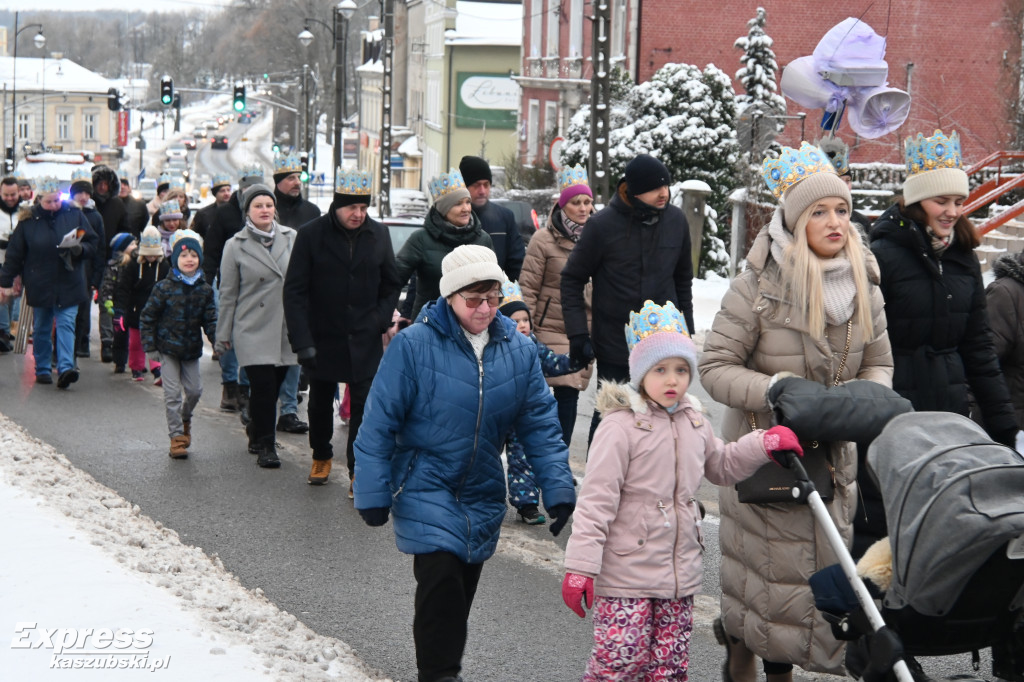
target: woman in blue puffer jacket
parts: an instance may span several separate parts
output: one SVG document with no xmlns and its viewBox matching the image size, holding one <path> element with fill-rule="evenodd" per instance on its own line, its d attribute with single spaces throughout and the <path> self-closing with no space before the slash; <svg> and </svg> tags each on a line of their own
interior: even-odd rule
<svg viewBox="0 0 1024 682">
<path fill-rule="evenodd" d="M 442 260 L 441 297 L 424 306 L 416 323 L 398 334 L 390 343 L 371 388 L 364 418 L 355 443 L 355 506 L 370 526 L 383 525 L 393 510 L 397 547 L 404 553 L 413 554 L 417 585 L 413 628 L 420 682 L 459 680 L 469 612 L 484 561 L 494 553 L 506 510 L 506 486 L 501 454 L 506 436 L 514 428 L 525 448 L 548 513 L 555 521 L 549 529 L 557 536 L 575 507 L 575 493 L 555 404 L 541 372 L 535 345 L 497 311 L 503 274 L 491 249 L 476 244 L 459 246 Z"/>
</svg>

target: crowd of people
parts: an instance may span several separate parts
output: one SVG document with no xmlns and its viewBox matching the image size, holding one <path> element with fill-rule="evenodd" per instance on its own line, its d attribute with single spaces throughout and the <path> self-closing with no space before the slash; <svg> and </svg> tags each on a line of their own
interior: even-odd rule
<svg viewBox="0 0 1024 682">
<path fill-rule="evenodd" d="M 732 281 L 701 352 L 693 344 L 692 247 L 686 217 L 670 200 L 671 172 L 656 156 L 641 154 L 628 163 L 608 205 L 596 212 L 585 169 L 578 166 L 558 172 L 558 198 L 545 226 L 524 245 L 511 212 L 490 200 L 492 173 L 486 160 L 472 156 L 428 182 L 432 204 L 423 224 L 395 254 L 387 228 L 369 216 L 372 181 L 366 172 L 337 170 L 332 204 L 325 214 L 302 197 L 297 156 L 275 158 L 272 186 L 258 165 L 242 168 L 234 192 L 226 175 L 213 178 L 213 203 L 191 215 L 183 189 L 162 178 L 157 199 L 145 205 L 121 191 L 128 181 L 102 165 L 73 179 L 68 203 L 54 178 L 42 178 L 27 198 L 17 177 L 0 181 L 0 329 L 5 344 L 16 334 L 19 311 L 31 309 L 35 381 L 65 389 L 78 380 L 77 358 L 87 357 L 92 303 L 97 303 L 102 361 L 140 381 L 149 373 L 163 388 L 171 459 L 188 457 L 193 413 L 202 392 L 199 365 L 206 335 L 221 371 L 221 409 L 238 412 L 259 467 L 278 468 L 275 432 L 307 433 L 312 460 L 308 483 L 323 486 L 332 474 L 335 403 L 349 404 L 346 457 L 349 496 L 368 526 L 392 523 L 399 550 L 414 556 L 414 637 L 420 682 L 459 681 L 471 607 L 484 564 L 496 547 L 508 500 L 523 523 L 548 526 L 555 536 L 574 518 L 566 553 L 562 600 L 582 618 L 593 607 L 594 645 L 583 680 L 686 679 L 694 598 L 702 579 L 703 514 L 695 493 L 704 477 L 720 487 L 722 613 L 714 628 L 726 651 L 723 681 L 757 680 L 757 658 L 769 682 L 791 682 L 794 668 L 841 674 L 844 649 L 814 605 L 807 579 L 836 560 L 801 506 L 742 502 L 733 484 L 748 479 L 782 452 L 823 451 L 833 475 L 827 510 L 855 556 L 887 531 L 878 493 L 855 442 L 808 443 L 774 421 L 773 396 L 792 378 L 832 387 L 857 379 L 889 386 L 919 409 L 971 415 L 996 442 L 1015 447 L 1024 410 L 1024 257 L 1006 255 L 995 264 L 996 281 L 985 290 L 974 248 L 979 240 L 962 209 L 969 190 L 958 135 L 939 132 L 905 142 L 907 174 L 900 200 L 871 224 L 853 211 L 845 145 L 803 143 L 764 160 L 761 175 L 779 204 L 746 255 L 746 269 Z M 580 397 L 595 369 L 600 383 L 588 441 L 587 471 L 579 491 L 567 461 Z M 712 398 L 728 407 L 720 438 L 688 389 L 698 376 Z M 308 425 L 295 413 L 302 383 L 308 386 Z M 397 310 L 402 288 L 412 283 L 402 313 Z"/>
</svg>

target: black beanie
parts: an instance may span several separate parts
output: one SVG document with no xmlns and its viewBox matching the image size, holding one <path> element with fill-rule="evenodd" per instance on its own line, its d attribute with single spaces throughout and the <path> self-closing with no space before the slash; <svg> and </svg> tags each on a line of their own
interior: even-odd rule
<svg viewBox="0 0 1024 682">
<path fill-rule="evenodd" d="M 648 154 L 640 154 L 625 166 L 624 178 L 631 193 L 635 196 L 664 186 L 668 186 L 672 184 L 671 174 L 665 165 L 658 159 Z"/>
<path fill-rule="evenodd" d="M 366 194 L 344 194 L 335 192 L 333 197 L 332 206 L 334 209 L 344 207 L 356 204 L 365 204 L 369 206 L 371 202 L 371 196 Z"/>
<path fill-rule="evenodd" d="M 499 311 L 505 316 L 510 318 L 513 313 L 517 311 L 525 311 L 529 317 L 530 314 L 529 309 L 523 300 L 513 300 L 499 306 Z"/>
<path fill-rule="evenodd" d="M 72 197 L 76 194 L 82 192 L 86 192 L 91 196 L 93 195 L 94 191 L 92 183 L 86 180 L 80 180 L 70 184 L 69 193 Z"/>
<path fill-rule="evenodd" d="M 466 186 L 468 187 L 481 180 L 486 180 L 492 183 L 492 171 L 487 161 L 480 157 L 467 155 L 462 158 L 459 165 L 459 169 Z"/>
</svg>

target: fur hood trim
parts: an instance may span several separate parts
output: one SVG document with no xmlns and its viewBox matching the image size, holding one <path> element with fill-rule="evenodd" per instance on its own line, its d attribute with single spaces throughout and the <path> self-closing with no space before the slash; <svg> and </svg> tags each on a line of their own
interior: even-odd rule
<svg viewBox="0 0 1024 682">
<path fill-rule="evenodd" d="M 627 383 L 602 382 L 596 397 L 595 406 L 602 417 L 621 410 L 629 410 L 636 414 L 646 415 L 651 411 L 653 403 L 641 396 L 639 392 Z M 683 396 L 683 410 L 690 408 L 699 413 L 704 412 L 703 406 L 698 399 L 688 393 Z"/>
<path fill-rule="evenodd" d="M 992 270 L 997 278 L 1010 277 L 1024 285 L 1024 262 L 1021 254 L 1005 254 L 996 260 L 992 266 Z"/>
</svg>

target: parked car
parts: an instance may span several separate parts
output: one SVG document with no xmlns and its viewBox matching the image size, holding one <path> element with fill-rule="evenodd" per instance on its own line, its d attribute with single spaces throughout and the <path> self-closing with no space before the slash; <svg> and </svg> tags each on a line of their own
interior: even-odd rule
<svg viewBox="0 0 1024 682">
<path fill-rule="evenodd" d="M 527 244 L 535 232 L 540 229 L 540 222 L 537 214 L 530 203 L 523 201 L 515 201 L 503 199 L 493 199 L 495 203 L 512 210 L 516 217 L 516 221 L 525 244 Z"/>
<path fill-rule="evenodd" d="M 229 144 L 227 136 L 223 135 L 216 135 L 211 138 L 211 148 L 214 149 L 227 150 Z"/>
<path fill-rule="evenodd" d="M 188 149 L 183 143 L 179 142 L 168 145 L 165 152 L 168 159 L 176 158 L 187 159 Z"/>
<path fill-rule="evenodd" d="M 195 150 L 197 146 L 196 138 L 192 137 L 184 137 L 179 141 L 185 146 L 187 150 Z"/>
<path fill-rule="evenodd" d="M 197 140 L 202 139 L 207 139 L 208 133 L 204 126 L 197 126 L 192 133 L 193 137 Z"/>
</svg>

